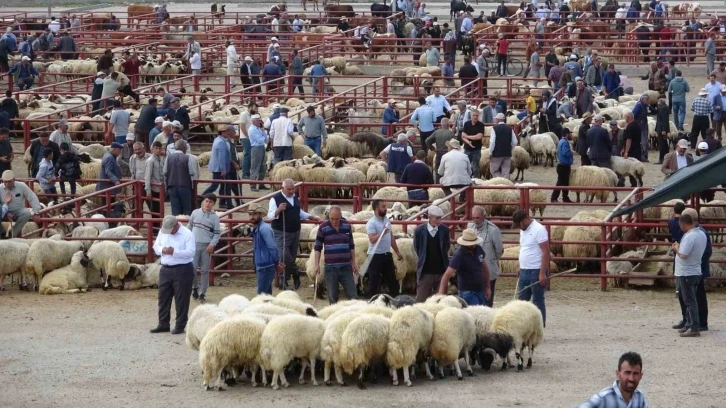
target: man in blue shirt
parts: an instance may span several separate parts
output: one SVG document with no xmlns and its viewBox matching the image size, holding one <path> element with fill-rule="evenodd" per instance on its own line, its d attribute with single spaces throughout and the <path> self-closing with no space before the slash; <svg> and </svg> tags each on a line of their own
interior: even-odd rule
<svg viewBox="0 0 726 408">
<path fill-rule="evenodd" d="M 436 123 L 439 123 L 441 119 L 446 115 L 446 113 L 451 111 L 451 107 L 449 103 L 444 96 L 440 94 L 440 87 L 433 87 L 433 95 L 429 95 L 426 99 L 426 101 L 433 110 L 436 118 Z"/>
<path fill-rule="evenodd" d="M 557 145 L 557 155 L 558 163 L 556 171 L 557 171 L 557 179 L 556 186 L 568 186 L 571 171 L 571 167 L 573 163 L 573 156 L 569 142 L 571 137 L 570 129 L 564 127 L 561 132 L 562 136 Z M 561 192 L 562 190 L 563 202 L 568 203 L 572 202 L 569 198 L 567 189 L 560 190 L 558 189 L 554 189 L 551 198 L 551 202 L 557 202 Z"/>
<path fill-rule="evenodd" d="M 265 153 L 265 145 L 267 141 L 267 135 L 262 126 L 261 116 L 258 114 L 254 114 L 251 118 L 252 124 L 248 130 L 249 139 L 251 147 L 250 157 L 251 155 L 250 180 L 263 180 L 265 176 L 265 162 L 266 158 Z M 250 187 L 251 191 L 259 191 L 260 187 L 267 189 L 264 185 L 255 184 Z"/>
<path fill-rule="evenodd" d="M 427 154 L 427 147 L 425 143 L 426 139 L 434 132 L 435 115 L 433 109 L 429 106 L 424 97 L 419 96 L 418 101 L 420 105 L 414 112 L 411 117 L 410 121 L 413 125 L 418 127 L 423 151 Z"/>
<path fill-rule="evenodd" d="M 324 84 L 325 76 L 329 74 L 325 67 L 323 66 L 321 61 L 317 60 L 311 69 L 310 76 L 312 80 L 312 86 L 314 94 L 324 95 Z M 313 100 L 316 101 L 315 97 Z"/>
<path fill-rule="evenodd" d="M 13 76 L 15 82 L 20 90 L 26 90 L 31 88 L 34 83 L 34 78 L 40 75 L 30 62 L 30 57 L 26 56 L 23 56 L 20 62 L 14 65 L 8 73 Z"/>
<path fill-rule="evenodd" d="M 681 214 L 688 215 L 695 221 L 695 227 L 705 234 L 706 238 L 706 248 L 703 253 L 701 260 L 701 269 L 702 277 L 696 289 L 696 302 L 698 307 L 699 323 L 699 332 L 708 331 L 708 305 L 705 288 L 705 280 L 711 276 L 710 271 L 710 266 L 709 262 L 713 252 L 709 234 L 698 222 L 699 216 L 698 211 L 693 208 L 685 208 Z M 673 328 L 683 328 L 687 319 L 687 308 L 679 291 L 679 300 L 682 316 L 682 321 Z"/>
<path fill-rule="evenodd" d="M 394 132 L 394 128 L 386 125 L 396 123 L 400 120 L 400 115 L 394 99 L 389 99 L 388 106 L 384 109 L 383 116 L 383 125 L 380 132 L 384 135 L 392 135 Z"/>
<path fill-rule="evenodd" d="M 279 251 L 278 251 L 271 226 L 262 220 L 268 211 L 263 206 L 258 206 L 249 210 L 250 222 L 254 227 L 252 231 L 254 261 L 257 277 L 257 294 L 265 293 L 272 294 L 272 288 L 275 272 L 281 272 L 283 267 L 280 261 Z"/>
<path fill-rule="evenodd" d="M 642 360 L 640 354 L 633 352 L 627 352 L 620 357 L 618 364 L 618 368 L 615 373 L 617 379 L 611 387 L 606 388 L 594 395 L 586 402 L 576 408 L 618 408 L 622 407 L 635 408 L 649 408 L 644 395 L 637 387 L 643 375 L 642 368 Z"/>
<path fill-rule="evenodd" d="M 220 187 L 220 183 L 215 180 L 225 180 L 227 174 L 230 170 L 231 153 L 226 138 L 227 131 L 226 128 L 214 139 L 208 168 L 212 175 L 213 181 L 207 189 L 202 193 L 202 197 L 215 192 Z M 220 203 L 220 208 L 225 207 L 232 202 L 226 198 L 221 198 Z M 227 195 L 227 189 L 226 184 L 221 184 L 220 195 Z"/>
</svg>

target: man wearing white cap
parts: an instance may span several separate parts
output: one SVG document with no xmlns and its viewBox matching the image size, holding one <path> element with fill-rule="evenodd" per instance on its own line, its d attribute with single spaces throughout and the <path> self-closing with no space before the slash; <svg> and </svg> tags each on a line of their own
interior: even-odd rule
<svg viewBox="0 0 726 408">
<path fill-rule="evenodd" d="M 271 37 L 271 42 L 268 46 L 267 52 L 267 56 L 266 60 L 267 62 L 271 62 L 273 57 L 274 49 L 275 44 L 278 44 L 279 47 L 278 41 L 277 37 Z"/>
<path fill-rule="evenodd" d="M 440 207 L 431 205 L 428 209 L 428 221 L 420 225 L 414 230 L 413 243 L 418 259 L 417 264 L 417 279 L 416 302 L 423 302 L 430 296 L 437 293 L 444 272 L 447 268 L 449 263 L 450 234 L 449 227 L 440 223 L 444 214 Z"/>
<path fill-rule="evenodd" d="M 250 56 L 246 56 L 243 63 L 240 66 L 240 73 L 241 81 L 244 87 L 248 87 L 260 83 L 260 77 L 259 79 L 260 70 L 259 66 L 256 64 Z M 256 91 L 259 92 L 259 87 Z"/>
<path fill-rule="evenodd" d="M 456 272 L 459 295 L 469 306 L 478 305 L 484 305 L 485 299 L 491 296 L 490 281 L 488 268 L 485 259 L 485 254 L 481 246 L 482 239 L 478 237 L 475 231 L 467 228 L 457 240 L 460 247 L 454 254 L 441 280 L 438 293 L 442 295 L 447 294 L 449 280 Z"/>
<path fill-rule="evenodd" d="M 162 131 L 163 127 L 163 123 L 165 122 L 164 118 L 161 116 L 159 116 L 155 118 L 154 122 L 154 126 L 149 132 L 148 136 L 148 140 L 149 140 L 151 144 Z"/>
<path fill-rule="evenodd" d="M 570 61 L 566 63 L 564 65 L 567 70 L 570 71 L 573 78 L 577 77 L 581 77 L 583 75 L 582 70 L 582 68 L 577 60 L 577 55 L 571 53 L 570 57 Z"/>
<path fill-rule="evenodd" d="M 274 164 L 286 160 L 292 160 L 292 150 L 294 135 L 294 125 L 291 119 L 287 117 L 289 109 L 285 107 L 280 107 L 280 115 L 278 118 L 271 122 L 269 134 L 272 143 L 274 156 Z"/>
<path fill-rule="evenodd" d="M 51 133 L 50 137 L 50 141 L 53 142 L 59 146 L 63 143 L 67 143 L 73 153 L 78 153 L 77 149 L 73 145 L 72 140 L 68 132 L 69 125 L 66 119 L 61 119 L 57 124 L 57 129 Z"/>
<path fill-rule="evenodd" d="M 695 146 L 697 145 L 699 133 L 702 139 L 705 139 L 706 131 L 710 126 L 709 118 L 714 111 L 712 103 L 708 98 L 708 90 L 704 88 L 700 90 L 697 97 L 693 99 L 691 109 L 693 113 L 693 125 L 692 123 L 690 138 L 691 146 Z"/>
<path fill-rule="evenodd" d="M 193 283 L 195 276 L 193 261 L 196 249 L 196 244 L 194 236 L 190 230 L 182 226 L 175 216 L 169 215 L 163 218 L 162 226 L 153 246 L 153 250 L 160 259 L 161 266 L 158 287 L 158 326 L 149 332 L 154 333 L 170 332 L 170 311 L 173 298 L 176 308 L 175 328 L 170 333 L 175 334 L 183 334 L 187 323 L 189 306 Z"/>
<path fill-rule="evenodd" d="M 26 90 L 31 88 L 34 83 L 35 77 L 39 77 L 39 73 L 30 62 L 31 62 L 30 57 L 26 56 L 23 56 L 20 62 L 14 65 L 10 70 L 8 74 L 13 76 L 13 80 L 17 85 L 20 90 Z"/>
<path fill-rule="evenodd" d="M 37 213 L 41 208 L 37 195 L 24 183 L 15 180 L 15 173 L 11 170 L 7 170 L 2 173 L 2 184 L 0 187 L 0 199 L 7 207 L 7 211 L 5 215 L 5 219 L 12 222 L 12 237 L 21 237 L 22 227 L 30 220 L 32 213 L 26 207 L 25 202 L 29 202 L 32 208 L 33 212 Z M 0 237 L 5 238 L 7 232 L 4 227 L 0 222 Z"/>
<path fill-rule="evenodd" d="M 678 170 L 689 165 L 693 164 L 694 159 L 691 155 L 687 153 L 688 147 L 688 141 L 685 139 L 680 139 L 677 143 L 675 151 L 668 153 L 664 158 L 661 170 L 664 174 L 666 179 Z"/>
<path fill-rule="evenodd" d="M 696 155 L 697 153 L 697 157 L 694 158 L 694 161 L 706 157 L 709 153 L 709 148 L 708 143 L 704 142 L 706 141 L 702 141 L 698 143 L 697 150 Z"/>
</svg>

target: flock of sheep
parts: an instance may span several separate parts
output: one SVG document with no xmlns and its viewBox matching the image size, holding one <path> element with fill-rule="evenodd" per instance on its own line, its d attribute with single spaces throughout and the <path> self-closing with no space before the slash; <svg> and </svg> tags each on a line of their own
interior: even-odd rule
<svg viewBox="0 0 726 408">
<path fill-rule="evenodd" d="M 461 358 L 468 375 L 473 375 L 474 361 L 487 371 L 497 357 L 502 358 L 502 370 L 511 365 L 510 352 L 514 350 L 518 370 L 523 370 L 526 350 L 527 367 L 531 368 L 533 352 L 544 338 L 542 314 L 531 302 L 512 301 L 499 308 L 469 306 L 458 296 L 434 295 L 424 303 L 415 303 L 411 296 L 403 295 L 393 298 L 387 295 L 377 295 L 369 301 L 355 300 L 342 301 L 319 310 L 301 300 L 296 292 L 284 291 L 274 296 L 262 294 L 250 300 L 241 295 L 233 294 L 222 299 L 218 305 L 208 304 L 198 306 L 192 313 L 186 329 L 186 345 L 198 352 L 204 388 L 223 390 L 223 382 L 232 385 L 249 374 L 252 387 L 256 386 L 259 371 L 263 387 L 268 385 L 267 374 L 272 371 L 271 388 L 288 387 L 286 372 L 299 363 L 300 371 L 299 383 L 304 384 L 306 371 L 309 366 L 311 383 L 317 386 L 316 363 L 323 362 L 323 382 L 332 386 L 330 371 L 334 370 L 336 383 L 346 385 L 343 374 L 357 374 L 357 384 L 362 389 L 365 374 L 369 373 L 375 381 L 380 370 L 387 368 L 393 385 L 398 385 L 398 370 L 402 371 L 404 384 L 411 387 L 418 367 L 422 366 L 428 379 L 434 379 L 430 366 L 435 365 L 440 379 L 445 378 L 444 369 L 451 365 L 459 380 L 464 380 L 460 364 Z"/>
</svg>

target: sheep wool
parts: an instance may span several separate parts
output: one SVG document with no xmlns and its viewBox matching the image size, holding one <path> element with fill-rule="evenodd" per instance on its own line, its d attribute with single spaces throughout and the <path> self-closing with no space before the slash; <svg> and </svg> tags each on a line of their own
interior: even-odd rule
<svg viewBox="0 0 726 408">
<path fill-rule="evenodd" d="M 83 250 L 83 243 L 79 241 L 63 241 L 48 239 L 41 239 L 34 242 L 30 247 L 25 262 L 26 274 L 35 274 L 36 282 L 36 286 L 38 286 L 44 273 L 50 271 L 61 268 L 70 264 L 72 258 L 75 253 Z"/>
<path fill-rule="evenodd" d="M 249 306 L 251 302 L 245 297 L 241 295 L 235 294 L 231 294 L 222 299 L 219 304 L 219 308 L 229 315 L 233 315 L 239 313 L 243 311 Z"/>
<path fill-rule="evenodd" d="M 203 304 L 195 308 L 192 312 L 186 328 L 186 336 L 185 340 L 186 344 L 190 349 L 198 351 L 201 342 L 209 331 L 216 325 L 229 316 L 218 306 L 214 304 Z"/>
<path fill-rule="evenodd" d="M 0 287 L 2 287 L 6 276 L 17 272 L 21 272 L 21 281 L 26 284 L 26 258 L 28 254 L 30 246 L 29 244 L 21 242 L 15 242 L 8 240 L 0 241 L 0 257 L 3 261 L 0 264 Z"/>
<path fill-rule="evenodd" d="M 86 291 L 88 287 L 89 261 L 86 255 L 83 251 L 78 251 L 73 255 L 70 265 L 52 271 L 44 276 L 40 282 L 39 293 L 44 295 L 77 293 Z"/>
<path fill-rule="evenodd" d="M 88 251 L 87 255 L 93 266 L 97 269 L 101 271 L 104 283 L 103 289 L 106 290 L 110 286 L 110 278 L 112 277 L 123 281 L 129 271 L 130 266 L 124 250 L 119 243 L 111 241 L 102 241 L 94 244 Z M 119 288 L 123 291 L 123 283 Z"/>
<path fill-rule="evenodd" d="M 341 310 L 346 309 L 350 307 L 357 307 L 361 308 L 368 304 L 364 301 L 360 300 L 351 300 L 347 301 L 342 301 L 325 307 L 318 312 L 318 317 L 323 320 L 330 320 L 331 316 Z"/>
<path fill-rule="evenodd" d="M 394 312 L 389 325 L 389 339 L 386 351 L 386 363 L 391 370 L 393 386 L 398 385 L 397 369 L 403 369 L 404 381 L 408 387 L 412 386 L 409 376 L 409 367 L 415 364 L 417 355 L 428 351 L 433 334 L 434 315 L 429 312 L 408 306 Z M 425 364 L 426 374 L 429 379 L 434 379 L 427 364 Z"/>
<path fill-rule="evenodd" d="M 280 291 L 276 296 L 276 298 L 281 299 L 291 300 L 294 301 L 301 302 L 301 299 L 297 292 L 290 290 Z M 306 224 L 309 225 L 311 224 Z"/>
<path fill-rule="evenodd" d="M 446 306 L 461 309 L 469 307 L 465 300 L 458 296 L 448 295 L 441 295 L 437 294 L 433 295 L 426 299 L 425 303 L 432 304 L 440 304 Z"/>
<path fill-rule="evenodd" d="M 460 309 L 448 307 L 435 315 L 434 320 L 434 328 L 429 352 L 431 357 L 439 362 L 439 376 L 443 379 L 443 366 L 448 365 L 453 363 L 459 380 L 463 379 L 459 363 L 459 357 L 463 352 L 466 369 L 469 375 L 473 375 L 473 371 L 469 362 L 469 353 L 476 341 L 476 330 L 474 320 L 471 315 Z"/>
<path fill-rule="evenodd" d="M 260 352 L 262 363 L 265 368 L 273 371 L 272 386 L 276 391 L 279 387 L 277 381 L 279 377 L 281 384 L 286 389 L 289 384 L 285 378 L 284 367 L 294 358 L 299 358 L 303 360 L 300 379 L 300 383 L 304 383 L 304 375 L 306 367 L 310 364 L 312 385 L 317 385 L 315 374 L 315 363 L 320 353 L 321 340 L 325 330 L 325 323 L 321 320 L 313 317 L 297 315 L 285 315 L 271 320 L 264 329 L 261 339 Z"/>
<path fill-rule="evenodd" d="M 544 332 L 542 316 L 538 308 L 530 302 L 516 300 L 508 303 L 498 310 L 492 323 L 492 331 L 501 334 L 506 335 L 511 337 L 516 357 L 518 361 L 518 370 L 523 371 L 523 352 L 525 347 L 528 347 L 528 357 L 527 368 L 531 368 L 532 364 L 532 356 L 536 347 L 544 339 Z"/>
<path fill-rule="evenodd" d="M 385 358 L 387 346 L 389 338 L 389 331 L 390 319 L 381 316 L 373 315 L 362 315 L 353 320 L 346 328 L 343 333 L 340 354 L 340 365 L 346 373 L 351 374 L 357 369 L 361 369 L 358 379 L 358 387 L 362 389 L 365 388 L 363 384 L 363 374 L 366 367 L 371 366 Z"/>
<path fill-rule="evenodd" d="M 336 379 L 339 385 L 345 385 L 341 368 L 339 363 L 340 359 L 340 350 L 343 333 L 347 327 L 353 320 L 362 315 L 354 312 L 348 312 L 340 315 L 327 321 L 324 333 L 321 341 L 320 358 L 325 361 L 324 370 L 324 381 L 326 385 L 331 385 L 330 376 L 330 367 L 334 368 Z"/>
<path fill-rule="evenodd" d="M 300 314 L 293 310 L 279 306 L 269 303 L 260 303 L 258 304 L 251 304 L 242 311 L 243 314 L 254 313 L 275 316 L 293 314 Z"/>
<path fill-rule="evenodd" d="M 252 386 L 256 386 L 255 380 L 257 368 L 260 364 L 260 352 L 261 338 L 266 327 L 265 321 L 259 318 L 251 316 L 238 316 L 220 322 L 209 330 L 202 340 L 199 347 L 199 362 L 203 372 L 203 386 L 208 390 L 212 388 L 211 384 L 213 379 L 217 389 L 222 390 L 221 378 L 222 370 L 228 367 L 234 367 L 248 365 L 252 367 Z M 262 374 L 263 386 L 267 382 L 264 368 Z"/>
</svg>

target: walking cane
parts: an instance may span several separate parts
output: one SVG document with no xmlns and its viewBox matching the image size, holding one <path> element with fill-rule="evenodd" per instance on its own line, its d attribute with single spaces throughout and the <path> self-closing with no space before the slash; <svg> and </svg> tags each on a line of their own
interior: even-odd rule
<svg viewBox="0 0 726 408">
<path fill-rule="evenodd" d="M 376 250 L 383 236 L 389 231 L 387 227 L 384 227 L 383 231 L 379 236 L 374 246 L 372 251 L 368 254 L 366 259 L 364 263 L 359 272 L 359 278 L 362 281 L 363 276 L 366 274 L 367 270 L 370 265 L 372 258 L 375 254 L 375 250 Z"/>
<path fill-rule="evenodd" d="M 514 297 L 513 295 L 513 300 L 516 300 L 519 293 L 523 292 L 523 291 L 532 287 L 540 283 L 537 281 L 532 284 L 525 287 L 519 290 L 515 290 Z M 563 274 L 575 272 L 577 268 L 573 268 L 571 269 L 557 273 L 549 277 L 548 279 L 551 279 L 558 276 Z"/>
</svg>

